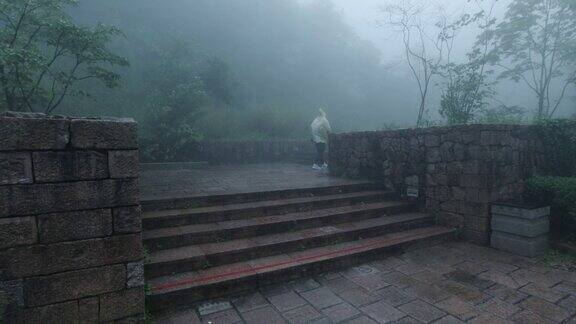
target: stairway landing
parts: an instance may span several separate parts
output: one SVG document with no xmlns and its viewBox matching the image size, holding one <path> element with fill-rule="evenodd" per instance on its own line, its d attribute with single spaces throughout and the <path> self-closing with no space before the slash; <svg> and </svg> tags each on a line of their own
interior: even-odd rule
<svg viewBox="0 0 576 324">
<path fill-rule="evenodd" d="M 310 179 L 294 179 L 274 186 L 266 185 L 269 190 L 261 191 L 262 185 L 252 191 L 233 189 L 216 194 L 202 195 L 201 189 L 196 189 L 197 195 L 143 200 L 143 239 L 150 256 L 145 268 L 147 282 L 152 289 L 149 295 L 150 309 L 156 313 L 188 306 L 196 302 L 256 289 L 269 284 L 295 279 L 306 275 L 339 269 L 414 248 L 433 245 L 450 239 L 452 230 L 435 225 L 434 218 L 419 211 L 418 206 L 413 202 L 402 200 L 378 184 L 334 178 L 313 171 Z M 291 173 L 272 169 L 268 176 Z M 246 178 L 245 183 L 256 181 Z M 261 165 L 258 170 L 264 172 Z"/>
</svg>

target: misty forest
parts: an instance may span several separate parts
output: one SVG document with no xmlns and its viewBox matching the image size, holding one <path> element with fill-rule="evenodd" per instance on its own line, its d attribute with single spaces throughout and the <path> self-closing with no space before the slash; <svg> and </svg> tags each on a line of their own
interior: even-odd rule
<svg viewBox="0 0 576 324">
<path fill-rule="evenodd" d="M 94 323 L 576 323 L 576 0 L 0 0 L 0 324 Z"/>
<path fill-rule="evenodd" d="M 371 130 L 473 123 L 529 123 L 556 118 L 573 118 L 576 112 L 576 2 L 569 0 L 475 0 L 461 1 L 293 0 L 179 0 L 167 1 L 137 0 L 105 1 L 44 0 L 0 0 L 0 110 L 27 111 L 76 116 L 99 116 L 132 117 L 138 121 L 144 158 L 163 156 L 192 141 L 208 139 L 308 138 L 309 123 L 320 106 L 325 108 L 335 131 Z"/>
</svg>

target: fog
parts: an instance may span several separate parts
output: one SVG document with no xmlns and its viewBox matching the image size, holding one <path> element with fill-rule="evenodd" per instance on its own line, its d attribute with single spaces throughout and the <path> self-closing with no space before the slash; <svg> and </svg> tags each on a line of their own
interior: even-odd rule
<svg viewBox="0 0 576 324">
<path fill-rule="evenodd" d="M 400 34 L 382 25 L 386 15 L 382 12 L 385 6 L 391 3 L 399 3 L 404 2 L 399 0 L 394 1 L 372 0 L 331 0 L 345 21 L 354 31 L 358 36 L 371 42 L 380 50 L 383 63 L 392 68 L 388 72 L 405 79 L 410 80 L 411 74 L 405 61 L 404 50 Z M 487 1 L 480 2 L 461 0 L 442 0 L 438 1 L 420 1 L 426 9 L 426 15 L 429 20 L 429 26 L 433 27 L 434 19 L 439 15 L 443 14 L 454 20 L 465 14 L 471 14 L 483 10 L 490 10 L 491 5 L 494 5 L 494 17 L 501 20 L 504 16 L 507 8 L 510 4 L 511 0 Z M 508 81 L 503 80 L 498 83 L 496 90 L 497 94 L 489 103 L 494 106 L 501 104 L 512 106 L 517 105 L 525 109 L 528 115 L 534 108 L 534 104 L 537 99 L 534 95 L 528 92 L 525 86 Z M 474 44 L 480 31 L 475 25 L 461 29 L 457 35 L 454 51 L 454 61 L 465 61 L 467 53 Z M 567 100 L 560 109 L 558 116 L 567 116 L 576 113 L 576 97 L 571 100 Z M 435 110 L 434 103 L 439 101 L 438 96 L 441 89 L 436 88 L 431 95 L 432 110 Z M 399 122 L 411 123 L 414 117 L 402 114 L 397 116 Z M 303 5 L 313 5 L 318 0 L 298 0 Z M 410 109 L 415 113 L 417 104 L 414 99 Z M 413 93 L 406 92 L 410 96 L 415 97 Z M 434 118 L 440 118 L 433 111 Z"/>
<path fill-rule="evenodd" d="M 115 66 L 110 69 L 119 76 L 118 87 L 110 88 L 95 80 L 79 83 L 77 95 L 67 97 L 54 112 L 69 115 L 134 117 L 140 124 L 140 131 L 145 144 L 156 145 L 201 139 L 309 138 L 309 124 L 321 106 L 325 109 L 336 132 L 479 122 L 530 122 L 545 108 L 554 113 L 544 117 L 569 117 L 576 114 L 575 81 L 567 86 L 562 103 L 554 110 L 554 98 L 560 95 L 564 81 L 552 72 L 546 107 L 518 75 L 498 77 L 516 62 L 509 49 L 497 54 L 504 57 L 497 60 L 489 55 L 472 60 L 468 54 L 477 49 L 482 31 L 492 31 L 505 17 L 510 4 L 527 0 L 441 0 L 435 1 L 403 0 L 144 0 L 85 0 L 67 10 L 74 22 L 82 26 L 111 25 L 118 27 L 122 34 L 106 46 L 114 53 L 127 59 L 129 66 Z M 389 8 L 408 5 L 419 10 L 415 16 L 425 35 L 427 73 L 410 66 L 402 31 Z M 448 101 L 466 96 L 465 90 L 472 93 L 473 102 L 464 119 L 453 119 L 446 107 L 459 106 Z M 439 32 L 439 19 L 443 19 L 446 31 L 453 32 L 441 46 L 451 43 L 451 51 L 441 59 L 433 47 Z M 451 28 L 465 14 L 473 15 L 483 10 L 497 21 L 487 29 L 481 29 L 482 19 Z M 414 71 L 431 75 L 424 96 Z M 576 59 L 563 61 L 562 72 L 573 73 L 576 63 Z M 412 50 L 420 51 L 415 37 L 411 37 Z M 503 36 L 498 44 L 509 46 L 510 40 Z M 472 81 L 474 90 L 461 89 L 463 81 L 467 87 Z M 516 116 L 501 115 L 500 111 L 512 111 Z M 485 47 L 498 46 L 495 39 Z M 567 30 L 575 27 L 567 22 Z"/>
</svg>

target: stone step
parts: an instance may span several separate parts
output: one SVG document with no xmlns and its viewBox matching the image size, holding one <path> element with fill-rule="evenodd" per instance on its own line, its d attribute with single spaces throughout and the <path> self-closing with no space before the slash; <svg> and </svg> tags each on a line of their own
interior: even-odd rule
<svg viewBox="0 0 576 324">
<path fill-rule="evenodd" d="M 143 232 L 144 243 L 150 252 L 202 243 L 216 242 L 282 232 L 336 224 L 376 217 L 384 215 L 391 215 L 415 211 L 418 207 L 411 202 L 389 201 L 323 209 L 279 215 L 257 217 L 245 219 L 224 221 L 207 224 L 202 224 L 147 230 Z"/>
<path fill-rule="evenodd" d="M 203 270 L 155 278 L 147 281 L 151 288 L 148 298 L 151 311 L 156 313 L 176 307 L 193 303 L 202 300 L 220 297 L 227 295 L 257 288 L 268 284 L 295 279 L 304 274 L 308 275 L 337 269 L 365 262 L 371 259 L 380 258 L 409 249 L 427 246 L 449 239 L 454 231 L 443 227 L 426 227 L 418 229 L 383 235 L 372 238 L 309 249 L 298 252 L 284 254 L 214 267 Z"/>
<path fill-rule="evenodd" d="M 434 221 L 433 217 L 420 213 L 411 213 L 391 216 L 387 216 L 351 222 L 277 234 L 257 236 L 246 239 L 238 239 L 220 243 L 212 243 L 188 246 L 174 249 L 158 251 L 151 254 L 150 262 L 146 264 L 146 275 L 148 279 L 171 274 L 205 269 L 209 266 L 217 266 L 286 253 L 295 252 L 299 250 L 312 248 L 365 238 L 432 225 Z"/>
<path fill-rule="evenodd" d="M 274 200 L 268 200 L 255 202 L 206 207 L 170 210 L 144 212 L 142 218 L 144 229 L 154 229 L 188 225 L 212 223 L 233 220 L 237 220 L 262 216 L 274 215 L 302 211 L 313 210 L 330 207 L 337 207 L 369 202 L 387 200 L 395 197 L 392 193 L 384 191 L 364 191 L 358 192 L 286 199 Z"/>
<path fill-rule="evenodd" d="M 204 196 L 170 199 L 156 199 L 142 200 L 141 203 L 143 211 L 167 210 L 193 208 L 226 205 L 260 201 L 265 200 L 273 200 L 328 195 L 364 191 L 383 190 L 383 185 L 371 182 L 358 181 L 357 183 L 333 186 L 291 189 L 267 191 L 263 192 L 251 192 L 217 195 L 219 194 L 208 194 Z"/>
</svg>

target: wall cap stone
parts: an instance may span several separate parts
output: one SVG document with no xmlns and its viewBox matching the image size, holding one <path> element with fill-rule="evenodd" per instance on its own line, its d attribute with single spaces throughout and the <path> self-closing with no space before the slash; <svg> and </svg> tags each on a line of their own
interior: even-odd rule
<svg viewBox="0 0 576 324">
<path fill-rule="evenodd" d="M 436 126 L 425 128 L 405 128 L 389 130 L 360 131 L 356 132 L 334 133 L 330 136 L 339 137 L 355 137 L 376 136 L 374 137 L 384 136 L 388 134 L 397 136 L 398 134 L 415 135 L 421 135 L 432 134 L 437 135 L 450 132 L 459 131 L 475 132 L 480 131 L 515 131 L 528 130 L 536 127 L 532 125 L 504 124 L 467 124 L 465 125 L 441 126 Z"/>
<path fill-rule="evenodd" d="M 137 123 L 133 118 L 117 117 L 78 117 L 58 115 L 51 115 L 42 113 L 24 112 L 6 111 L 8 112 L 0 112 L 0 118 L 9 118 L 32 119 L 40 119 L 63 120 L 74 120 L 97 121 L 119 122 L 124 123 Z"/>
</svg>

